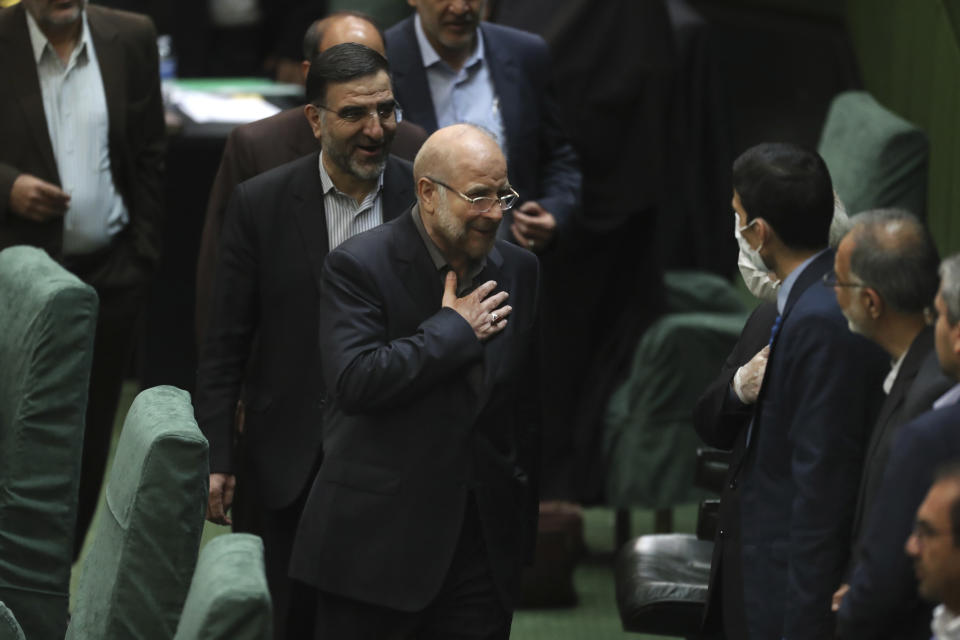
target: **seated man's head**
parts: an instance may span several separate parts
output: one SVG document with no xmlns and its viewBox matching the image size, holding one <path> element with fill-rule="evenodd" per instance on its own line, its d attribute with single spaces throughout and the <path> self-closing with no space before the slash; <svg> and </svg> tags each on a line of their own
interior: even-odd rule
<svg viewBox="0 0 960 640">
<path fill-rule="evenodd" d="M 936 351 L 941 368 L 948 377 L 960 380 L 960 254 L 956 254 L 944 260 L 940 266 L 940 287 L 934 302 L 934 309 L 936 317 L 934 328 Z"/>
<path fill-rule="evenodd" d="M 835 294 L 851 330 L 882 343 L 885 334 L 901 325 L 913 324 L 919 332 L 925 313 L 932 303 L 939 284 L 939 255 L 932 238 L 922 222 L 906 210 L 883 209 L 861 213 L 851 219 L 852 227 L 840 243 L 835 259 Z"/>
<path fill-rule="evenodd" d="M 399 109 L 394 98 L 388 64 L 384 57 L 368 47 L 353 43 L 345 43 L 330 48 L 314 58 L 307 76 L 305 112 L 316 138 L 322 141 L 324 166 L 340 190 L 347 190 L 342 181 L 368 182 L 377 180 L 384 169 L 399 117 Z"/>
<path fill-rule="evenodd" d="M 834 195 L 827 167 L 819 155 L 791 144 L 779 143 L 766 143 L 749 148 L 733 164 L 733 207 L 739 219 L 739 231 L 749 248 L 749 252 L 757 267 L 773 271 L 781 279 L 806 258 L 827 246 L 830 226 L 834 210 Z"/>
<path fill-rule="evenodd" d="M 925 499 L 917 511 L 914 529 L 906 543 L 905 550 L 914 561 L 919 593 L 926 599 L 936 602 L 943 602 L 952 613 L 960 614 L 960 465 L 954 463 L 940 470 Z"/>
<path fill-rule="evenodd" d="M 495 138 L 487 131 L 474 125 L 460 124 L 440 129 L 429 137 L 417 155 L 414 164 L 414 175 L 420 214 L 427 232 L 454 269 L 463 264 L 478 262 L 492 249 L 504 210 L 509 209 L 516 199 L 516 194 L 508 184 L 506 160 Z"/>
</svg>

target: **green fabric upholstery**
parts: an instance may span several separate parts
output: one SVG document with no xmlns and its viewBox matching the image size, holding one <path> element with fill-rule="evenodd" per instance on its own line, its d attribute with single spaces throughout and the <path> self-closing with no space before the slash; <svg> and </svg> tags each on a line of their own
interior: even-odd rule
<svg viewBox="0 0 960 640">
<path fill-rule="evenodd" d="M 41 249 L 16 246 L 0 251 L 0 401 L 0 598 L 15 612 L 25 633 L 31 640 L 61 640 L 66 629 L 69 587 L 84 421 L 98 303 L 95 291 L 58 265 Z"/>
<path fill-rule="evenodd" d="M 606 504 L 617 508 L 636 507 L 659 509 L 699 499 L 703 494 L 692 487 L 699 439 L 692 426 L 692 410 L 701 393 L 713 379 L 738 338 L 747 316 L 737 293 L 729 282 L 710 274 L 691 272 L 667 274 L 668 299 L 684 311 L 663 316 L 646 331 L 638 343 L 627 379 L 615 390 L 608 403 L 604 428 L 603 453 L 606 465 Z"/>
<path fill-rule="evenodd" d="M 272 607 L 265 574 L 263 544 L 259 537 L 248 534 L 225 534 L 210 540 L 203 549 L 200 556 L 174 640 L 269 640 L 273 637 L 272 624 Z"/>
<path fill-rule="evenodd" d="M 925 216 L 929 147 L 925 133 L 914 125 L 881 106 L 869 93 L 862 91 L 848 91 L 840 94 L 832 101 L 819 143 L 819 151 L 829 168 L 835 189 L 851 215 L 870 209 L 884 207 L 898 207 L 907 209 L 920 216 Z"/>
<path fill-rule="evenodd" d="M 74 608 L 67 634 L 68 640 L 100 640 L 108 638 L 167 639 L 173 637 L 195 566 L 204 521 L 208 487 L 208 445 L 195 421 L 189 393 L 171 386 L 160 386 L 142 391 L 134 400 L 124 423 L 106 488 L 105 508 L 101 510 L 94 526 L 94 538 L 84 562 L 75 595 Z"/>
<path fill-rule="evenodd" d="M 0 640 L 26 640 L 23 631 L 11 610 L 2 602 L 0 602 Z"/>
</svg>

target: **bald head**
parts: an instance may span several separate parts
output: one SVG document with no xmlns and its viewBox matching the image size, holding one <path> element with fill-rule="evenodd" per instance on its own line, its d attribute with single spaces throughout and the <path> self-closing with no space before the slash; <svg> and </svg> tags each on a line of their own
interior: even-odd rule
<svg viewBox="0 0 960 640">
<path fill-rule="evenodd" d="M 466 172 L 485 171 L 482 167 L 489 164 L 495 169 L 501 167 L 506 174 L 506 160 L 495 138 L 483 128 L 469 124 L 457 124 L 437 130 L 425 141 L 414 161 L 414 178 L 417 183 L 423 177 L 430 176 L 446 182 Z"/>
<path fill-rule="evenodd" d="M 382 33 L 372 18 L 359 12 L 347 11 L 340 11 L 314 22 L 308 29 L 304 39 L 303 47 L 304 59 L 309 60 L 314 56 L 336 45 L 351 42 L 361 44 L 370 48 L 385 56 L 385 47 Z"/>
</svg>

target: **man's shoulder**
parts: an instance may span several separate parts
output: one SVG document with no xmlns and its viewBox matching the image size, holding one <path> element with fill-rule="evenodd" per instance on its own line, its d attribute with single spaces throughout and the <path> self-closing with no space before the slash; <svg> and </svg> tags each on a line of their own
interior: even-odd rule
<svg viewBox="0 0 960 640">
<path fill-rule="evenodd" d="M 92 24 L 111 27 L 122 35 L 145 36 L 155 37 L 155 28 L 153 22 L 149 16 L 138 13 L 96 5 L 87 3 L 86 8 L 88 19 Z"/>
<path fill-rule="evenodd" d="M 305 180 L 309 180 L 311 175 L 315 175 L 319 183 L 318 151 L 270 169 L 243 182 L 239 186 L 247 195 L 256 195 L 260 194 L 271 195 L 276 194 L 285 197 L 291 194 L 290 188 Z"/>
<path fill-rule="evenodd" d="M 549 49 L 547 43 L 540 35 L 513 27 L 483 21 L 481 28 L 485 39 L 495 46 L 505 46 L 539 52 L 545 52 Z"/>
<path fill-rule="evenodd" d="M 384 32 L 385 42 L 388 48 L 393 45 L 402 44 L 410 38 L 415 33 L 413 29 L 414 19 L 414 14 L 398 22 L 389 28 Z"/>
<path fill-rule="evenodd" d="M 262 119 L 236 126 L 227 137 L 248 146 L 256 147 L 260 145 L 267 146 L 276 146 L 278 138 L 285 140 L 291 138 L 300 136 L 305 130 L 309 132 L 309 125 L 306 120 L 302 107 L 298 106 L 284 110 Z"/>
<path fill-rule="evenodd" d="M 902 427 L 894 451 L 912 448 L 919 444 L 921 449 L 950 456 L 960 455 L 960 402 L 952 405 L 928 411 L 918 416 Z"/>
</svg>

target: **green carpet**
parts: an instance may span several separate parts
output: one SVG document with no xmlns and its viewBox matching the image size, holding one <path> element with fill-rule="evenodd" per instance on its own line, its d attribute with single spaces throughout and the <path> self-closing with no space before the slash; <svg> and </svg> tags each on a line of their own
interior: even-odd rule
<svg viewBox="0 0 960 640">
<path fill-rule="evenodd" d="M 584 511 L 587 554 L 576 569 L 574 579 L 579 605 L 566 609 L 527 609 L 516 611 L 510 640 L 604 640 L 628 638 L 638 640 L 663 640 L 664 636 L 648 636 L 623 632 L 621 628 L 615 601 L 612 565 L 614 553 L 614 511 L 606 508 L 591 508 Z M 132 383 L 127 383 L 122 393 L 110 456 L 111 461 L 124 417 L 138 390 Z M 693 504 L 675 509 L 675 527 L 678 532 L 694 532 L 697 509 Z M 633 535 L 638 536 L 653 531 L 653 512 L 634 511 L 631 518 Z M 223 533 L 229 532 L 229 528 L 207 523 L 204 530 L 202 544 Z M 74 571 L 71 587 L 71 595 L 75 590 L 79 567 L 85 557 L 89 537 Z M 104 507 L 102 497 L 99 508 Z"/>
</svg>

